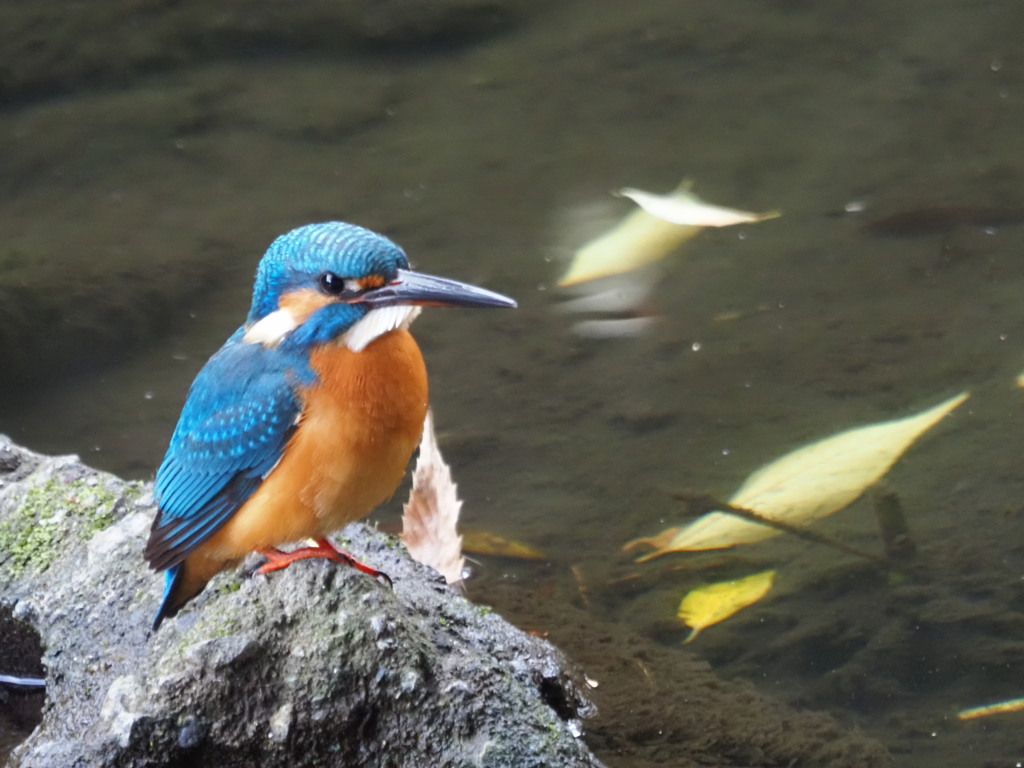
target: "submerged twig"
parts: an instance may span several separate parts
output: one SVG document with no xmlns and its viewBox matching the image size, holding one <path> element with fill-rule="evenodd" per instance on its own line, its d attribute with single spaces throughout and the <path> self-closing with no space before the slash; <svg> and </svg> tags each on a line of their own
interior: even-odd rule
<svg viewBox="0 0 1024 768">
<path fill-rule="evenodd" d="M 765 517 L 747 508 L 737 507 L 721 501 L 709 495 L 685 491 L 672 492 L 673 497 L 683 501 L 690 507 L 691 513 L 697 516 L 712 512 L 724 512 L 757 524 L 764 525 L 805 540 L 830 547 L 848 554 L 869 560 L 888 570 L 893 570 L 893 562 L 886 558 L 844 543 L 836 539 L 805 528 Z"/>
<path fill-rule="evenodd" d="M 899 499 L 895 492 L 881 486 L 876 486 L 872 495 L 872 501 L 882 538 L 885 551 L 888 558 L 906 561 L 912 559 L 916 553 L 916 546 L 910 535 L 910 531 Z"/>
<path fill-rule="evenodd" d="M 572 564 L 571 571 L 575 580 L 579 596 L 585 607 L 590 608 L 589 590 L 581 568 L 578 564 Z"/>
</svg>

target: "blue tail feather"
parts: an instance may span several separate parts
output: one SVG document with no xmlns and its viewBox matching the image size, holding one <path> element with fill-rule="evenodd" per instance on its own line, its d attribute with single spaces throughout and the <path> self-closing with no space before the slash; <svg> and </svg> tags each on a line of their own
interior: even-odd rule
<svg viewBox="0 0 1024 768">
<path fill-rule="evenodd" d="M 183 576 L 183 563 L 178 563 L 165 571 L 165 586 L 160 606 L 156 614 L 152 627 L 153 631 L 158 630 L 162 622 L 166 618 L 172 617 L 176 614 L 179 607 L 172 599 L 177 587 Z"/>
</svg>

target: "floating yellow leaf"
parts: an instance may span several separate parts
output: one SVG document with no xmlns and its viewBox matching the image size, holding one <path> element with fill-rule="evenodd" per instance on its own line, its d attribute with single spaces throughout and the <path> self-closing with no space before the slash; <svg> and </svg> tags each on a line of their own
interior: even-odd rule
<svg viewBox="0 0 1024 768">
<path fill-rule="evenodd" d="M 678 609 L 678 617 L 693 629 L 684 642 L 689 643 L 705 628 L 726 619 L 738 611 L 760 600 L 771 589 L 776 571 L 770 570 L 739 579 L 711 584 L 692 591 L 685 596 Z"/>
<path fill-rule="evenodd" d="M 540 560 L 545 558 L 545 554 L 538 549 L 522 542 L 501 537 L 490 532 L 477 530 L 465 530 L 462 535 L 463 547 L 465 551 L 477 554 L 532 560 Z"/>
<path fill-rule="evenodd" d="M 688 183 L 684 182 L 683 186 L 671 195 L 658 195 L 631 188 L 620 189 L 619 194 L 632 200 L 641 208 L 650 214 L 665 221 L 678 225 L 705 227 L 720 227 L 746 223 L 753 223 L 779 217 L 782 212 L 775 210 L 763 213 L 756 213 L 738 210 L 706 203 L 690 192 Z"/>
<path fill-rule="evenodd" d="M 794 525 L 805 525 L 839 510 L 853 502 L 870 486 L 879 480 L 918 437 L 964 401 L 969 394 L 962 393 L 922 413 L 901 419 L 851 429 L 794 451 L 754 472 L 728 501 L 731 506 L 749 509 L 766 518 Z M 655 543 L 660 548 L 638 560 L 647 560 L 672 551 L 715 549 L 756 542 L 778 535 L 778 529 L 748 521 L 722 512 L 710 512 L 679 530 L 665 543 L 667 531 L 647 540 Z"/>
<path fill-rule="evenodd" d="M 963 720 L 973 719 L 998 714 L 1013 712 L 1024 711 L 1024 698 L 1019 698 L 987 705 L 965 709 L 957 714 L 958 719 Z"/>
</svg>

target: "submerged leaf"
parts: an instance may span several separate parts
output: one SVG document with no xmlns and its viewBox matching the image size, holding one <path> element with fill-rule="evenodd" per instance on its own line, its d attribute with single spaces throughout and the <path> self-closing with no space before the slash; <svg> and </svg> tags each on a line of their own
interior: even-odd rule
<svg viewBox="0 0 1024 768">
<path fill-rule="evenodd" d="M 762 517 L 795 525 L 805 525 L 839 510 L 853 502 L 870 486 L 879 480 L 918 437 L 964 401 L 969 394 L 963 393 L 921 413 L 904 418 L 851 429 L 794 451 L 754 472 L 728 501 L 731 506 L 752 510 Z M 668 530 L 651 539 L 659 548 L 639 560 L 647 560 L 672 551 L 716 549 L 757 542 L 778 535 L 777 529 L 720 512 L 710 512 L 668 537 Z"/>
<path fill-rule="evenodd" d="M 668 551 L 667 549 L 673 541 L 684 529 L 681 525 L 668 528 L 653 536 L 633 539 L 622 546 L 622 551 L 629 551 L 637 547 Z M 640 558 L 640 561 L 647 559 L 654 556 L 653 554 Z"/>
<path fill-rule="evenodd" d="M 1024 698 L 1018 698 L 992 704 L 964 709 L 957 713 L 958 720 L 966 720 L 989 716 L 996 714 L 1024 711 Z"/>
<path fill-rule="evenodd" d="M 692 642 L 702 629 L 717 623 L 731 616 L 738 611 L 760 600 L 771 588 L 776 572 L 770 570 L 739 579 L 711 584 L 694 590 L 685 596 L 678 609 L 678 616 L 693 630 L 684 642 Z"/>
<path fill-rule="evenodd" d="M 676 225 L 703 227 L 720 227 L 746 223 L 754 223 L 782 216 L 781 212 L 776 210 L 763 213 L 748 212 L 706 203 L 691 192 L 687 183 L 671 195 L 658 195 L 632 188 L 622 188 L 619 194 L 632 200 L 641 208 L 656 217 Z"/>
<path fill-rule="evenodd" d="M 463 533 L 462 540 L 465 551 L 478 554 L 532 560 L 541 560 L 545 558 L 545 554 L 540 550 L 530 545 L 515 540 L 504 538 L 490 532 L 477 530 L 468 530 Z"/>
<path fill-rule="evenodd" d="M 433 427 L 432 413 L 428 410 L 424 425 L 409 501 L 403 507 L 403 528 L 401 536 L 412 558 L 433 568 L 443 575 L 449 584 L 461 581 L 464 562 L 461 549 L 462 538 L 457 531 L 457 524 L 462 502 L 457 498 L 457 487 L 452 481 L 450 469 L 442 460 Z"/>
</svg>

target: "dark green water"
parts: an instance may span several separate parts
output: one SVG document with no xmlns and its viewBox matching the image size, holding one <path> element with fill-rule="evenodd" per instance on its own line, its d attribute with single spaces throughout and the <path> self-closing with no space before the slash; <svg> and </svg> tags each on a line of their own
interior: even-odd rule
<svg viewBox="0 0 1024 768">
<path fill-rule="evenodd" d="M 686 646 L 726 677 L 742 677 L 795 706 L 823 710 L 887 743 L 898 765 L 1005 766 L 1024 759 L 1023 713 L 961 724 L 957 709 L 1024 694 L 1023 393 L 1013 382 L 1024 365 L 1024 159 L 1024 58 L 1020 45 L 1024 6 L 1010 2 L 719 2 L 577 0 L 526 13 L 523 21 L 465 42 L 391 47 L 328 45 L 232 49 L 19 94 L 0 116 L 4 141 L 1 280 L 33 300 L 6 310 L 7 335 L 38 305 L 46 309 L 6 347 L 22 354 L 19 377 L 6 380 L 0 429 L 37 451 L 79 453 L 90 463 L 133 478 L 153 475 L 194 372 L 244 318 L 255 263 L 274 235 L 307 221 L 337 217 L 383 230 L 404 246 L 419 269 L 491 286 L 520 300 L 516 313 L 430 311 L 414 327 L 426 354 L 441 442 L 465 499 L 465 523 L 544 548 L 545 565 L 483 560 L 470 592 L 529 626 L 549 617 L 523 596 L 538 592 L 676 648 L 687 633 L 673 618 L 680 598 L 696 584 L 770 566 L 780 571 L 772 596 Z M 887 478 L 904 503 L 922 571 L 908 584 L 831 550 L 788 539 L 716 556 L 674 556 L 639 567 L 618 552 L 623 542 L 683 521 L 671 491 L 685 487 L 727 496 L 757 467 L 792 448 L 849 427 L 907 415 L 966 389 L 973 397 L 908 453 Z M 665 192 L 686 175 L 707 200 L 752 210 L 783 209 L 781 220 L 704 233 L 666 261 L 650 303 L 661 322 L 640 338 L 595 340 L 575 336 L 554 285 L 571 251 L 631 210 L 607 193 L 624 185 Z M 821 524 L 820 530 L 866 548 L 880 548 L 870 507 L 861 502 Z M 589 639 L 551 626 L 547 630 L 571 654 Z"/>
</svg>

